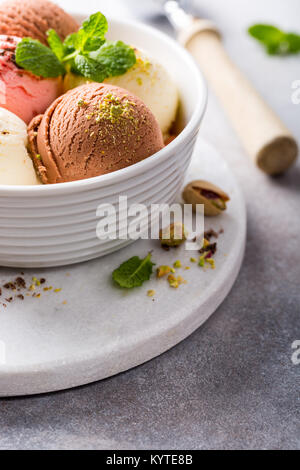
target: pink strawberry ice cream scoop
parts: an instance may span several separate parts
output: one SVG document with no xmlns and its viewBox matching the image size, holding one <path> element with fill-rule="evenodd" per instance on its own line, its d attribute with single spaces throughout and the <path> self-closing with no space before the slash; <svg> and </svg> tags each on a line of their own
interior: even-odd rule
<svg viewBox="0 0 300 470">
<path fill-rule="evenodd" d="M 48 107 L 62 92 L 62 78 L 48 78 L 38 77 L 18 67 L 15 62 L 15 50 L 18 43 L 22 39 L 12 36 L 0 35 L 0 106 L 14 113 L 28 124 L 33 117 L 44 112 Z"/>
</svg>

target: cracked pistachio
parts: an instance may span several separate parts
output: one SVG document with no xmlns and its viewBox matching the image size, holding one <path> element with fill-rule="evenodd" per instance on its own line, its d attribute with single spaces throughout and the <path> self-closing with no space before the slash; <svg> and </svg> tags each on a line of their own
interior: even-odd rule
<svg viewBox="0 0 300 470">
<path fill-rule="evenodd" d="M 178 222 L 172 224 L 171 225 L 160 230 L 159 235 L 160 240 L 162 245 L 164 246 L 173 247 L 181 245 L 182 243 L 186 241 L 186 234 L 185 230 L 184 225 Z"/>
<path fill-rule="evenodd" d="M 196 209 L 196 204 L 204 204 L 204 212 L 205 216 L 216 216 L 220 214 L 226 210 L 226 204 L 230 199 L 228 195 L 225 192 L 215 185 L 209 182 L 202 180 L 196 180 L 188 184 L 185 188 L 182 195 L 184 200 L 187 204 L 192 204 L 195 211 Z"/>
</svg>

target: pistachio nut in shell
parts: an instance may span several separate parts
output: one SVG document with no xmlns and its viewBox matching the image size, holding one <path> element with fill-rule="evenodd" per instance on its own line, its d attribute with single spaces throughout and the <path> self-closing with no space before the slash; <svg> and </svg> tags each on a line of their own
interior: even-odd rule
<svg viewBox="0 0 300 470">
<path fill-rule="evenodd" d="M 226 204 L 230 199 L 227 193 L 215 185 L 209 182 L 202 180 L 197 180 L 191 182 L 185 187 L 182 195 L 184 200 L 188 204 L 192 204 L 195 211 L 196 209 L 196 204 L 204 204 L 204 216 L 216 216 L 220 214 L 226 210 Z"/>
<path fill-rule="evenodd" d="M 173 247 L 178 246 L 184 242 L 186 241 L 186 237 L 187 237 L 184 226 L 182 223 L 176 222 L 160 230 L 159 235 L 160 240 L 162 245 L 164 246 Z"/>
</svg>

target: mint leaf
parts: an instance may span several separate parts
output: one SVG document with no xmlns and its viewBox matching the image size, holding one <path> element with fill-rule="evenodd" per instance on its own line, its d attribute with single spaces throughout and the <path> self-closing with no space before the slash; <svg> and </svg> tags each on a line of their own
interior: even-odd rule
<svg viewBox="0 0 300 470">
<path fill-rule="evenodd" d="M 74 64 L 73 66 L 73 70 L 83 76 L 97 82 L 102 82 L 108 76 L 106 67 L 100 63 L 88 57 L 81 54 L 78 54 L 75 58 Z"/>
<path fill-rule="evenodd" d="M 83 22 L 82 26 L 77 33 L 73 33 L 68 36 L 64 41 L 64 45 L 70 48 L 79 52 L 87 52 L 94 51 L 98 49 L 104 44 L 105 40 L 105 35 L 108 29 L 108 24 L 106 19 L 104 15 L 99 12 L 92 15 L 86 20 Z"/>
<path fill-rule="evenodd" d="M 71 62 L 71 68 L 74 68 L 74 60 L 77 54 L 85 55 L 100 48 L 105 42 L 105 35 L 108 29 L 108 24 L 105 16 L 98 12 L 91 16 L 85 21 L 83 23 L 82 27 L 75 33 L 70 34 L 64 41 L 65 53 L 64 57 L 60 60 L 64 62 Z"/>
<path fill-rule="evenodd" d="M 136 56 L 133 48 L 120 41 L 113 42 L 107 41 L 100 49 L 91 55 L 95 60 L 103 65 L 107 70 L 109 76 L 118 76 L 123 74 L 127 72 L 136 62 Z"/>
<path fill-rule="evenodd" d="M 84 44 L 89 39 L 95 37 L 97 37 L 103 40 L 108 30 L 108 24 L 106 18 L 102 13 L 98 12 L 89 17 L 86 21 L 84 21 L 80 30 L 80 31 L 84 31 L 85 34 L 83 36 Z"/>
<path fill-rule="evenodd" d="M 265 47 L 267 52 L 272 55 L 278 55 L 295 54 L 300 52 L 300 36 L 294 33 L 286 33 L 282 31 L 276 27 L 271 25 L 261 24 L 257 24 L 252 26 L 248 30 L 249 34 L 260 42 Z"/>
<path fill-rule="evenodd" d="M 95 37 L 88 38 L 84 45 L 84 51 L 88 52 L 95 51 L 101 47 L 105 42 L 105 39 L 102 38 L 97 36 L 93 36 Z"/>
<path fill-rule="evenodd" d="M 50 47 L 53 52 L 59 60 L 60 61 L 62 60 L 65 54 L 65 48 L 60 38 L 54 29 L 50 29 L 52 30 L 47 31 L 47 40 Z"/>
<path fill-rule="evenodd" d="M 277 43 L 282 39 L 283 35 L 282 31 L 281 31 L 277 28 L 271 25 L 258 24 L 250 27 L 248 31 L 249 31 L 250 35 L 262 42 L 267 43 L 273 43 L 271 42 Z"/>
<path fill-rule="evenodd" d="M 120 286 L 128 289 L 140 286 L 146 281 L 150 279 L 153 269 L 154 264 L 151 260 L 152 255 L 149 252 L 148 256 L 143 259 L 141 259 L 137 256 L 131 258 L 127 261 L 123 263 L 120 267 L 113 272 L 112 276 L 114 281 Z"/>
<path fill-rule="evenodd" d="M 72 33 L 66 37 L 64 41 L 64 46 L 69 49 L 69 52 L 75 51 L 76 48 L 77 50 L 78 42 L 78 33 Z"/>
<path fill-rule="evenodd" d="M 300 51 L 300 35 L 298 35 L 294 33 L 287 33 L 285 37 L 286 40 L 289 45 L 289 52 L 292 53 L 299 53 Z"/>
<path fill-rule="evenodd" d="M 16 63 L 22 68 L 33 73 L 34 75 L 41 76 L 45 78 L 54 78 L 64 74 L 65 70 L 55 54 L 53 53 L 51 49 L 45 46 L 38 41 L 30 38 L 23 38 L 21 42 L 17 45 L 16 52 Z"/>
</svg>

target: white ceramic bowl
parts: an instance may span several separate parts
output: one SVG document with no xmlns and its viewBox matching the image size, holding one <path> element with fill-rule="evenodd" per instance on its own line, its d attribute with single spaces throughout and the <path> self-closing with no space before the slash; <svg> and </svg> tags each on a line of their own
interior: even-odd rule
<svg viewBox="0 0 300 470">
<path fill-rule="evenodd" d="M 129 240 L 99 240 L 96 235 L 96 227 L 99 219 L 96 215 L 97 205 L 105 203 L 118 204 L 119 195 L 127 195 L 129 203 L 141 203 L 149 206 L 155 203 L 171 203 L 182 182 L 192 154 L 199 127 L 205 111 L 207 96 L 205 83 L 197 67 L 187 52 L 173 40 L 153 28 L 133 22 L 110 20 L 109 36 L 113 39 L 121 39 L 146 51 L 164 64 L 178 85 L 182 108 L 183 130 L 173 142 L 156 154 L 130 167 L 105 175 L 85 180 L 53 185 L 35 186 L 8 186 L 0 185 L 0 265 L 14 267 L 50 267 L 71 264 L 95 258 L 117 250 L 129 243 Z"/>
</svg>

